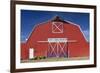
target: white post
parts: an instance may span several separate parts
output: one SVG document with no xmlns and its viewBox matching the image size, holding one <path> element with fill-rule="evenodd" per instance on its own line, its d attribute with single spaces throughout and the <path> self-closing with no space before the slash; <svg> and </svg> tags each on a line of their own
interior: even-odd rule
<svg viewBox="0 0 100 73">
<path fill-rule="evenodd" d="M 34 58 L 34 50 L 35 49 L 31 48 L 29 50 L 29 59 L 30 59 Z"/>
</svg>

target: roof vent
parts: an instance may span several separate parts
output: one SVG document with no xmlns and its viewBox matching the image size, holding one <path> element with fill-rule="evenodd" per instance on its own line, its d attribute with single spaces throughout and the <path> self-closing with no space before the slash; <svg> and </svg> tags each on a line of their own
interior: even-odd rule
<svg viewBox="0 0 100 73">
<path fill-rule="evenodd" d="M 58 16 L 55 16 L 53 20 L 51 21 L 58 22 L 62 22 L 66 23 L 66 21 L 65 21 Z"/>
</svg>

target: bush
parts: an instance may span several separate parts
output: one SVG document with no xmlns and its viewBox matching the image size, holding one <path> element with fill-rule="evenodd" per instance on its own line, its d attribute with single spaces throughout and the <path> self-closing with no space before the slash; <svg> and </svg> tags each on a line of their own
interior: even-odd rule
<svg viewBox="0 0 100 73">
<path fill-rule="evenodd" d="M 38 57 L 34 57 L 34 60 L 38 60 Z"/>
<path fill-rule="evenodd" d="M 45 55 L 44 57 L 43 55 L 43 59 L 46 59 Z"/>
<path fill-rule="evenodd" d="M 29 60 L 37 60 L 46 59 L 46 57 L 44 56 L 37 56 L 35 57 Z"/>
</svg>

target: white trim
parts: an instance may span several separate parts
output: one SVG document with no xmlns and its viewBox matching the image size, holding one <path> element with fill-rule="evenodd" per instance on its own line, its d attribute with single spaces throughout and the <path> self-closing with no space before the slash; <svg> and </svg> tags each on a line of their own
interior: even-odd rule
<svg viewBox="0 0 100 73">
<path fill-rule="evenodd" d="M 66 51 L 65 53 L 64 49 L 67 44 L 68 43 L 64 42 L 62 43 L 65 45 L 61 46 L 60 42 L 56 42 L 52 47 L 52 45 L 49 41 L 48 48 L 49 46 L 48 52 L 50 52 L 49 56 L 50 55 L 53 53 L 55 54 L 55 57 L 59 57 L 61 54 L 62 52 L 64 56 L 67 56 Z M 50 47 L 51 47 L 51 48 L 50 49 Z"/>
<path fill-rule="evenodd" d="M 64 49 L 67 44 L 66 41 L 63 46 L 63 48 L 60 43 L 56 43 L 60 46 L 61 50 L 60 53 L 62 51 L 65 56 L 67 56 L 66 51 L 65 53 Z"/>
<path fill-rule="evenodd" d="M 48 38 L 48 42 L 51 42 L 49 43 L 54 42 L 67 42 L 67 38 Z"/>
<path fill-rule="evenodd" d="M 48 52 L 49 50 L 53 50 L 52 51 L 51 55 L 54 51 L 54 53 L 56 57 L 58 56 L 54 49 L 56 48 L 57 44 L 55 44 L 54 48 L 51 44 L 50 42 L 48 46 L 49 47 Z M 49 48 L 51 47 L 51 49 Z M 49 45 L 50 45 L 50 46 L 49 46 Z"/>
<path fill-rule="evenodd" d="M 36 41 L 39 43 L 50 43 L 47 41 Z M 78 41 L 76 40 L 69 40 L 66 42 L 70 42 L 73 43 Z"/>
<path fill-rule="evenodd" d="M 56 21 L 52 22 L 52 33 L 63 33 L 63 29 L 64 31 L 63 27 L 63 23 L 61 22 L 54 22 Z M 60 23 L 59 26 L 58 26 L 54 23 Z M 56 29 L 60 30 L 58 31 L 60 32 L 55 32 Z M 59 28 L 60 26 L 61 28 L 62 29 Z M 53 28 L 56 27 L 55 29 Z"/>
</svg>

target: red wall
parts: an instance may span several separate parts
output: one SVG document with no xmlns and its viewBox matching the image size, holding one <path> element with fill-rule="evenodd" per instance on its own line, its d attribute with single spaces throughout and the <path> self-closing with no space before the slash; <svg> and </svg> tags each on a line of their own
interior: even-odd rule
<svg viewBox="0 0 100 73">
<path fill-rule="evenodd" d="M 26 43 L 21 43 L 21 59 L 23 60 L 24 59 L 28 59 L 28 49 Z"/>
<path fill-rule="evenodd" d="M 84 37 L 81 31 L 79 26 L 68 23 L 65 23 L 64 21 L 63 26 L 64 30 L 63 31 L 65 32 L 61 33 L 52 33 L 52 22 L 48 22 L 46 23 L 37 25 L 35 29 L 34 28 L 29 38 L 28 39 L 27 43 L 25 44 L 21 44 L 21 55 L 22 59 L 28 59 L 28 49 L 30 48 L 34 48 L 35 50 L 35 56 L 46 56 L 46 52 L 48 48 L 48 43 L 41 43 L 37 41 L 47 41 L 48 38 L 67 38 L 69 40 L 75 40 L 78 42 L 68 43 L 69 58 L 70 57 L 80 57 L 89 56 L 89 44 Z"/>
</svg>

